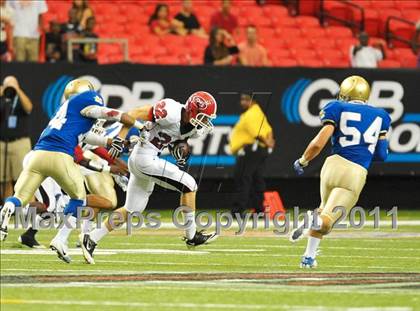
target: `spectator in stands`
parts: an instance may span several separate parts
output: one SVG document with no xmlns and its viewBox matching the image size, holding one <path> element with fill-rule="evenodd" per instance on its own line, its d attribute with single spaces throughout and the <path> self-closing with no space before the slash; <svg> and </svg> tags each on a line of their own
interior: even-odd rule
<svg viewBox="0 0 420 311">
<path fill-rule="evenodd" d="M 238 23 L 237 19 L 234 15 L 230 13 L 230 6 L 231 8 L 230 0 L 223 0 L 222 3 L 222 7 L 221 11 L 214 13 L 215 14 L 211 17 L 211 21 L 210 23 L 211 27 L 217 27 L 222 28 L 231 34 L 233 34 L 235 31 L 238 25 Z"/>
<path fill-rule="evenodd" d="M 231 65 L 234 59 L 234 55 L 239 53 L 239 50 L 234 41 L 232 37 L 226 30 L 216 27 L 211 30 L 209 41 L 209 44 L 205 50 L 204 61 L 205 64 L 225 66 L 223 65 Z"/>
<path fill-rule="evenodd" d="M 97 43 L 85 43 L 81 45 L 81 61 L 86 62 L 93 63 L 97 63 Z M 86 28 L 81 34 L 82 39 L 83 38 L 91 38 L 95 39 L 99 37 L 98 36 L 94 31 L 95 23 L 96 23 L 95 18 L 92 16 L 87 19 Z"/>
<path fill-rule="evenodd" d="M 8 5 L 14 10 L 13 21 L 14 28 L 13 29 L 15 60 L 18 61 L 28 61 L 37 62 L 39 57 L 39 40 L 40 34 L 39 29 L 42 29 L 42 14 L 47 12 L 47 6 L 44 0 L 32 1 L 25 0 L 19 1 L 12 1 L 8 0 Z"/>
<path fill-rule="evenodd" d="M 12 41 L 13 25 L 12 21 L 13 17 L 13 9 L 8 5 L 6 5 L 6 0 L 0 0 L 0 61 L 12 61 L 13 49 Z"/>
<path fill-rule="evenodd" d="M 19 85 L 18 80 L 13 76 L 8 76 L 4 78 L 2 85 L 0 85 L 0 183 L 1 197 L 2 199 L 13 194 L 13 184 L 17 179 L 22 169 L 22 163 L 25 156 L 31 149 L 30 130 L 31 119 L 30 114 L 33 108 L 32 102 Z"/>
<path fill-rule="evenodd" d="M 50 21 L 50 32 L 46 33 L 45 40 L 45 49 L 46 61 L 54 63 L 61 60 L 63 58 L 62 47 L 63 47 L 62 40 L 61 28 L 60 24 L 56 21 Z"/>
<path fill-rule="evenodd" d="M 77 11 L 73 8 L 69 10 L 68 17 L 69 19 L 67 23 L 61 25 L 62 39 L 62 44 L 63 42 L 62 49 L 64 58 L 67 59 L 67 43 L 69 39 L 75 38 L 79 38 L 80 36 L 81 31 L 82 31 L 79 23 L 77 19 Z M 74 60 L 78 60 L 79 55 L 80 45 L 78 44 L 73 44 L 72 46 L 73 54 L 73 58 Z"/>
<path fill-rule="evenodd" d="M 246 31 L 246 37 L 247 35 L 246 41 L 239 44 L 239 60 L 242 65 L 249 66 L 266 66 L 270 65 L 267 55 L 267 51 L 262 45 L 258 43 L 257 30 L 254 25 L 248 25 Z"/>
<path fill-rule="evenodd" d="M 157 35 L 162 36 L 168 34 L 186 35 L 187 31 L 184 27 L 183 23 L 176 19 L 170 19 L 169 14 L 169 9 L 168 5 L 164 4 L 157 4 L 154 12 L 150 18 L 148 23 L 150 27 L 152 32 Z"/>
<path fill-rule="evenodd" d="M 182 4 L 182 8 L 180 12 L 175 16 L 175 19 L 183 23 L 183 26 L 185 30 L 186 30 L 188 34 L 193 34 L 202 37 L 207 37 L 207 35 L 205 31 L 201 26 L 199 21 L 196 16 L 193 12 L 192 1 L 190 0 L 183 0 Z"/>
<path fill-rule="evenodd" d="M 93 16 L 93 10 L 89 7 L 88 2 L 87 0 L 73 0 L 73 4 L 72 7 L 76 12 L 76 17 L 81 29 L 85 29 L 87 22 L 88 18 Z"/>
<path fill-rule="evenodd" d="M 369 35 L 365 32 L 361 32 L 359 35 L 359 44 L 351 47 L 350 50 L 350 55 L 351 63 L 352 67 L 363 68 L 376 68 L 379 61 L 385 58 L 385 53 L 382 44 L 378 43 L 374 46 L 368 46 L 369 40 Z"/>
</svg>

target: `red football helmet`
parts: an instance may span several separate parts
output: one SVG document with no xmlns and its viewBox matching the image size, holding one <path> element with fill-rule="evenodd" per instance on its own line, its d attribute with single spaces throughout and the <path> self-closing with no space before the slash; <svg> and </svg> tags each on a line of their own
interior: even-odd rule
<svg viewBox="0 0 420 311">
<path fill-rule="evenodd" d="M 188 99 L 185 105 L 185 109 L 189 112 L 190 118 L 190 123 L 198 130 L 202 129 L 208 131 L 212 131 L 213 127 L 211 120 L 216 118 L 217 105 L 216 101 L 213 96 L 209 93 L 204 91 L 199 91 L 192 94 Z"/>
</svg>

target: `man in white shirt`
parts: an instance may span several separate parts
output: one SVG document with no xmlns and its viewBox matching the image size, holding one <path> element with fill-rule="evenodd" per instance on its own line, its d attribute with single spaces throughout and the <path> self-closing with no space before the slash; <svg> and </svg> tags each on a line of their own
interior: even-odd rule
<svg viewBox="0 0 420 311">
<path fill-rule="evenodd" d="M 42 14 L 48 11 L 47 6 L 44 0 L 30 1 L 32 0 L 8 0 L 7 4 L 14 10 L 13 22 L 14 26 L 13 35 L 14 39 L 15 61 L 28 61 L 37 62 L 39 54 L 39 28 L 42 24 Z"/>
<path fill-rule="evenodd" d="M 350 47 L 350 55 L 351 63 L 352 67 L 363 68 L 376 68 L 379 61 L 383 59 L 385 55 L 384 53 L 383 46 L 379 44 L 375 46 L 368 46 L 369 37 L 366 32 L 362 32 L 359 34 L 359 38 L 360 44 Z"/>
</svg>

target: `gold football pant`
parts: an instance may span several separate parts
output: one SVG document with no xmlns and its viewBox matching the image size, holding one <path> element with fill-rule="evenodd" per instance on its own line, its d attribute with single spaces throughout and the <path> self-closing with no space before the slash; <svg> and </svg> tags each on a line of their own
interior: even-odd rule
<svg viewBox="0 0 420 311">
<path fill-rule="evenodd" d="M 344 158 L 338 155 L 333 155 L 328 157 L 325 161 L 321 171 L 320 189 L 321 197 L 320 214 L 323 221 L 323 225 L 321 229 L 322 233 L 325 234 L 329 232 L 334 224 L 340 217 L 342 213 L 342 210 L 335 207 L 343 207 L 347 213 L 354 207 L 358 200 L 360 194 L 366 182 L 367 170 L 363 167 Z"/>
<path fill-rule="evenodd" d="M 52 177 L 63 190 L 73 199 L 85 200 L 86 195 L 83 181 L 83 177 L 78 166 L 74 163 L 73 158 L 69 155 L 61 152 L 57 152 L 40 150 L 33 151 L 28 161 L 17 181 L 14 188 L 15 192 L 14 196 L 20 200 L 23 207 L 27 204 L 46 177 Z"/>
<path fill-rule="evenodd" d="M 117 197 L 116 192 L 114 186 L 114 181 L 112 177 L 109 173 L 101 172 L 95 172 L 84 176 L 87 188 L 89 193 L 99 195 L 104 198 L 110 201 L 114 209 L 117 205 Z"/>
</svg>

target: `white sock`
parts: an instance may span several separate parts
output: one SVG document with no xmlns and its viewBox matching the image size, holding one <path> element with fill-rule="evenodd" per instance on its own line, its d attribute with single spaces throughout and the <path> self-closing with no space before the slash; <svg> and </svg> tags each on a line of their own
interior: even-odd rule
<svg viewBox="0 0 420 311">
<path fill-rule="evenodd" d="M 318 213 L 316 213 L 313 218 L 313 221 L 311 225 L 310 223 L 310 228 L 313 229 L 318 230 L 322 227 L 323 221 L 321 217 L 320 217 Z"/>
<path fill-rule="evenodd" d="M 97 243 L 105 236 L 109 233 L 109 231 L 106 225 L 103 223 L 100 228 L 94 229 L 90 234 L 90 238 L 96 243 Z"/>
<path fill-rule="evenodd" d="M 77 220 L 76 217 L 72 216 L 70 216 L 69 218 L 68 216 L 66 223 L 65 222 L 62 228 L 61 228 L 54 239 L 56 238 L 61 240 L 62 242 L 67 243 L 70 234 L 75 227 L 76 229 L 76 224 Z"/>
<path fill-rule="evenodd" d="M 33 225 L 32 229 L 37 230 L 39 230 L 40 226 L 40 224 L 43 219 L 40 215 L 37 214 L 35 219 L 34 226 Z"/>
<path fill-rule="evenodd" d="M 188 223 L 186 222 L 191 222 L 191 223 L 185 230 L 186 234 L 186 238 L 189 239 L 189 240 L 194 238 L 196 231 L 195 215 L 195 211 L 191 211 L 193 212 L 185 212 L 183 213 L 184 219 L 184 224 Z"/>
<path fill-rule="evenodd" d="M 91 226 L 91 221 L 86 219 L 84 219 L 81 226 L 81 232 L 82 234 L 86 234 L 90 232 Z"/>
<path fill-rule="evenodd" d="M 8 201 L 7 203 L 6 201 L 2 209 L 2 212 L 8 209 L 8 212 L 4 213 L 6 214 L 1 213 L 2 218 L 1 221 L 2 228 L 6 228 L 8 226 L 11 215 L 13 214 L 15 210 L 15 206 L 13 202 Z"/>
<path fill-rule="evenodd" d="M 307 257 L 315 258 L 316 256 L 316 252 L 320 243 L 321 239 L 310 236 L 309 235 L 308 239 L 306 251 L 305 250 L 304 256 Z"/>
</svg>

